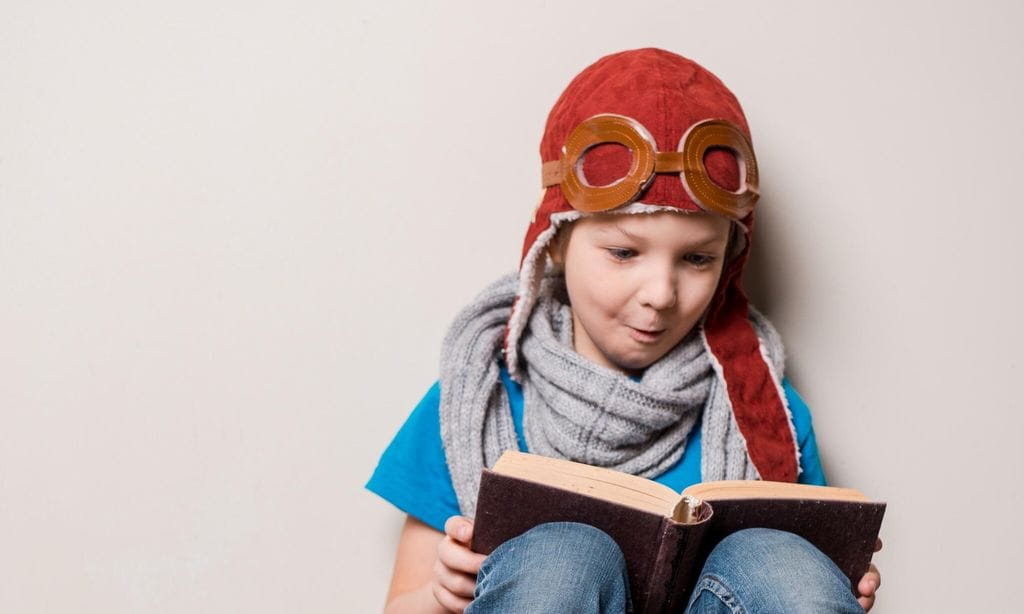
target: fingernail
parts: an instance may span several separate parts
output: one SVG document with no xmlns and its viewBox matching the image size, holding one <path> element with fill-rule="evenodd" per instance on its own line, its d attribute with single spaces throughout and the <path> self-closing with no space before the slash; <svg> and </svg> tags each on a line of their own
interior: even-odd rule
<svg viewBox="0 0 1024 614">
<path fill-rule="evenodd" d="M 465 526 L 459 528 L 457 533 L 460 540 L 464 541 L 468 538 L 469 534 L 469 528 Z"/>
</svg>

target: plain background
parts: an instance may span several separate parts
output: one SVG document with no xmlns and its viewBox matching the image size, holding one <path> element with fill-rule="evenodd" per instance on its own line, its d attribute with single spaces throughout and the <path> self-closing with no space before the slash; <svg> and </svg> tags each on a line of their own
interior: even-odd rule
<svg viewBox="0 0 1024 614">
<path fill-rule="evenodd" d="M 696 59 L 725 80 L 745 106 L 761 168 L 763 194 L 750 283 L 755 300 L 780 328 L 789 351 L 788 374 L 809 403 L 831 483 L 855 486 L 889 503 L 878 562 L 884 576 L 876 613 L 1001 610 L 1023 567 L 1021 405 L 1021 222 L 1023 10 L 1017 2 L 514 2 L 119 2 L 0 2 L 0 611 L 23 613 L 371 612 L 382 606 L 402 514 L 362 488 L 385 445 L 436 376 L 440 340 L 455 311 L 493 278 L 515 267 L 526 224 L 539 192 L 538 145 L 547 111 L 574 74 L 607 52 L 656 45 Z"/>
</svg>

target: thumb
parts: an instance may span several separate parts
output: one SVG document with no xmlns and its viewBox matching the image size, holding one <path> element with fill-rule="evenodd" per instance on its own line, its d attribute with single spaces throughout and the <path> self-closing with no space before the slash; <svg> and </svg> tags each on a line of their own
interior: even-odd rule
<svg viewBox="0 0 1024 614">
<path fill-rule="evenodd" d="M 452 516 L 447 521 L 445 525 L 445 532 L 448 536 L 457 541 L 468 544 L 472 537 L 473 531 L 473 524 L 471 520 L 462 516 Z"/>
</svg>

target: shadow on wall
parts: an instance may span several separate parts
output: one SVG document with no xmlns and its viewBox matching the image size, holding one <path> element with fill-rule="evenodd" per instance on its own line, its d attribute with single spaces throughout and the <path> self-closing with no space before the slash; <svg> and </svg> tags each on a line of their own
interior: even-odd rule
<svg viewBox="0 0 1024 614">
<path fill-rule="evenodd" d="M 778 296 L 780 288 L 772 285 L 772 273 L 777 270 L 780 262 L 777 250 L 773 248 L 775 244 L 771 224 L 766 224 L 762 216 L 767 208 L 763 200 L 758 205 L 758 218 L 755 224 L 753 243 L 747 264 L 744 271 L 743 285 L 751 302 L 758 310 L 767 315 L 774 312 L 773 308 L 779 302 L 774 299 Z"/>
<path fill-rule="evenodd" d="M 755 224 L 754 238 L 749 259 L 744 271 L 743 284 L 751 304 L 764 314 L 778 327 L 784 342 L 788 340 L 785 328 L 786 312 L 801 300 L 801 289 L 794 275 L 786 273 L 787 267 L 799 260 L 800 255 L 793 252 L 791 237 L 786 236 L 788 226 L 776 223 L 768 216 L 781 214 L 772 206 L 772 202 L 762 200 L 759 204 L 758 218 Z M 800 360 L 809 360 L 807 356 L 799 357 L 787 348 L 786 376 L 809 405 L 813 416 L 815 408 L 813 403 L 808 397 L 810 389 L 801 390 Z M 822 444 L 822 440 L 828 440 L 829 436 L 818 431 L 816 435 L 819 443 L 820 459 L 826 476 L 834 476 L 834 467 L 827 452 L 828 446 Z"/>
</svg>

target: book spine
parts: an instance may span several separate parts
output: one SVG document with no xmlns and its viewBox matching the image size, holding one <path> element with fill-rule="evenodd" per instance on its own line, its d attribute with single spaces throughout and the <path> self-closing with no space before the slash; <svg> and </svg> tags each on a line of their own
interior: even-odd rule
<svg viewBox="0 0 1024 614">
<path fill-rule="evenodd" d="M 644 614 L 658 614 L 682 611 L 698 571 L 700 546 L 707 523 L 682 524 L 667 518 L 663 522 L 660 542 L 647 589 L 647 596 Z"/>
</svg>

